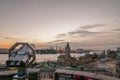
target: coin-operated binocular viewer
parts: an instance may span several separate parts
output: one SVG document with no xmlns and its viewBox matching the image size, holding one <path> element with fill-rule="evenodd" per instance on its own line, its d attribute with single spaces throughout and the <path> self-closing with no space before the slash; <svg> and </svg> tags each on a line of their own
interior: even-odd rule
<svg viewBox="0 0 120 80">
<path fill-rule="evenodd" d="M 17 69 L 17 75 L 16 75 L 12 78 L 19 80 L 24 80 L 27 75 L 27 67 L 30 66 L 30 65 L 35 63 L 36 58 L 35 53 L 35 49 L 34 45 L 26 43 L 15 43 L 9 50 L 9 58 L 6 62 L 7 66 L 10 67 L 16 67 Z"/>
</svg>

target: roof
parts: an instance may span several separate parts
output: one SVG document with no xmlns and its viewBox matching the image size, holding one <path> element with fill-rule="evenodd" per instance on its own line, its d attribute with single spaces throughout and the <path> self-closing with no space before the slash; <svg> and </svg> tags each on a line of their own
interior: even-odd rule
<svg viewBox="0 0 120 80">
<path fill-rule="evenodd" d="M 87 72 L 83 71 L 76 71 L 72 74 L 76 75 L 80 75 L 89 77 L 94 78 L 96 74 L 96 73 Z"/>
<path fill-rule="evenodd" d="M 59 55 L 58 58 L 63 59 L 65 59 L 65 55 Z"/>
<path fill-rule="evenodd" d="M 63 69 L 58 69 L 54 72 L 57 73 L 69 74 L 74 75 L 80 75 L 84 76 L 98 79 L 103 80 L 120 80 L 119 78 L 117 78 L 110 76 L 103 75 L 101 74 L 88 72 L 82 71 L 69 70 Z"/>
<path fill-rule="evenodd" d="M 111 76 L 101 75 L 103 74 L 98 74 L 96 77 L 96 78 L 104 80 L 120 80 L 120 78 L 116 78 Z"/>
<path fill-rule="evenodd" d="M 73 74 L 73 72 L 75 71 L 71 70 L 59 69 L 58 69 L 54 72 L 57 73 L 62 73 L 69 74 Z"/>
</svg>

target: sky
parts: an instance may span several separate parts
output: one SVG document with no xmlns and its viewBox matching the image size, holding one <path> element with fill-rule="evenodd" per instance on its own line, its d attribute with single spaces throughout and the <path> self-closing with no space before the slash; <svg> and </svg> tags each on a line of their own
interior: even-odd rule
<svg viewBox="0 0 120 80">
<path fill-rule="evenodd" d="M 120 0 L 0 0 L 0 48 L 9 48 L 16 42 L 26 42 L 35 44 L 37 48 L 46 48 L 51 46 L 55 47 L 56 45 L 60 48 L 62 48 L 65 46 L 66 42 L 70 42 L 70 46 L 73 48 L 77 48 L 98 49 L 109 49 L 107 48 L 115 49 L 115 48 L 120 46 Z"/>
</svg>

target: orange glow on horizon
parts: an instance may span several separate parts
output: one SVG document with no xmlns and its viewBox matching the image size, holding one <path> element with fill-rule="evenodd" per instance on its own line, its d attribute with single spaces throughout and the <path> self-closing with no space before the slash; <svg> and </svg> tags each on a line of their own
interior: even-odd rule
<svg viewBox="0 0 120 80">
<path fill-rule="evenodd" d="M 10 48 L 14 42 L 11 42 L 13 41 L 1 39 L 0 44 L 0 48 Z"/>
<path fill-rule="evenodd" d="M 12 44 L 0 44 L 0 48 L 10 48 Z"/>
</svg>

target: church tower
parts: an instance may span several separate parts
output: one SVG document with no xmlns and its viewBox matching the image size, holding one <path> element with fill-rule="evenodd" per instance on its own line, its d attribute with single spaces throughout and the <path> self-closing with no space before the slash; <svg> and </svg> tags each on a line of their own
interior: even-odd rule
<svg viewBox="0 0 120 80">
<path fill-rule="evenodd" d="M 70 49 L 69 42 L 67 42 L 67 44 L 65 48 L 65 59 L 70 59 L 71 58 L 70 53 Z"/>
</svg>

